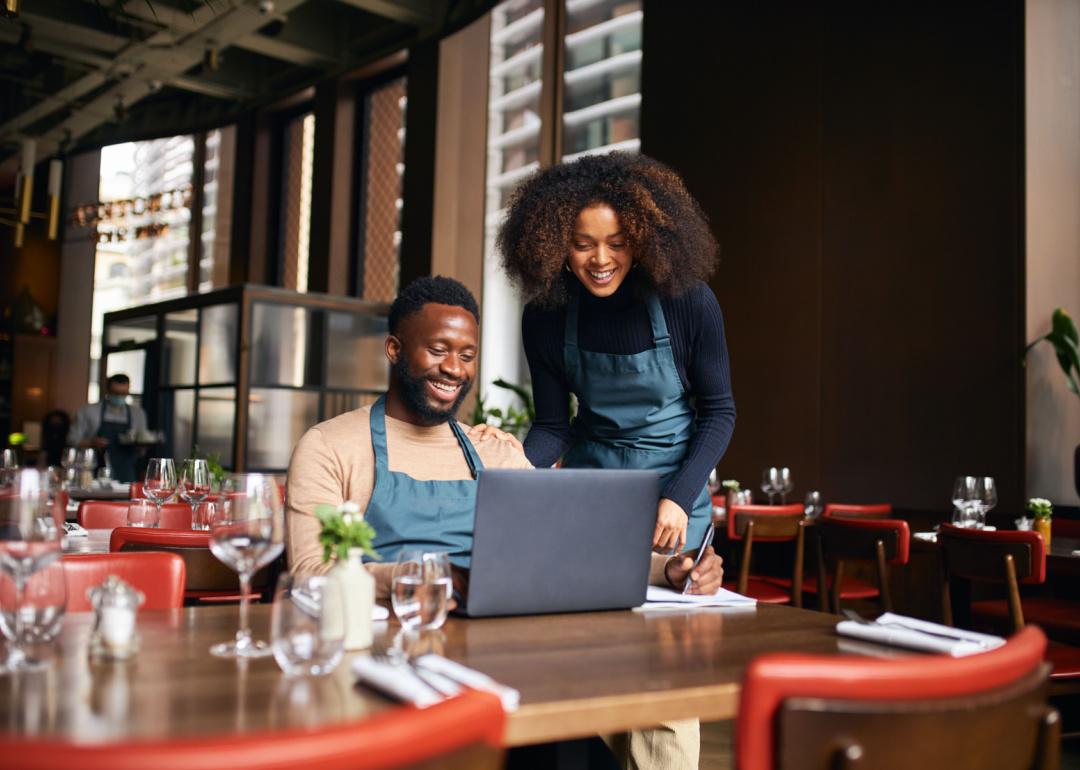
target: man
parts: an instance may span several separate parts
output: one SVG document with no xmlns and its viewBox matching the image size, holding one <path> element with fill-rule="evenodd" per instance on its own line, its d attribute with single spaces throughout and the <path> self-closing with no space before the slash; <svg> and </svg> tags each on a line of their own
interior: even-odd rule
<svg viewBox="0 0 1080 770">
<path fill-rule="evenodd" d="M 147 419 L 144 411 L 136 404 L 129 403 L 130 379 L 126 374 L 114 374 L 107 378 L 104 397 L 98 404 L 86 404 L 78 410 L 75 422 L 68 434 L 68 445 L 94 448 L 102 460 L 107 459 L 111 469 L 113 479 L 123 482 L 136 482 L 136 468 L 137 450 L 133 443 L 122 444 L 119 437 L 132 434 L 137 435 L 147 430 Z"/>
<path fill-rule="evenodd" d="M 532 468 L 519 448 L 509 441 L 490 439 L 473 444 L 453 418 L 475 380 L 479 342 L 477 303 L 468 289 L 452 278 L 419 278 L 402 291 L 391 307 L 385 351 L 391 366 L 389 390 L 379 401 L 316 425 L 304 434 L 293 453 L 287 479 L 287 544 L 290 569 L 300 573 L 327 572 L 318 538 L 320 525 L 313 512 L 317 505 L 355 501 L 376 531 L 375 547 L 383 561 L 366 565 L 375 577 L 378 596 L 388 598 L 393 561 L 402 548 L 422 546 L 450 552 L 452 560 L 463 566 L 469 561 L 476 486 L 470 464 L 490 468 Z M 651 583 L 681 586 L 694 562 L 689 556 L 667 558 L 654 554 Z M 723 575 L 719 558 L 709 552 L 694 572 L 694 592 L 715 592 Z"/>
</svg>

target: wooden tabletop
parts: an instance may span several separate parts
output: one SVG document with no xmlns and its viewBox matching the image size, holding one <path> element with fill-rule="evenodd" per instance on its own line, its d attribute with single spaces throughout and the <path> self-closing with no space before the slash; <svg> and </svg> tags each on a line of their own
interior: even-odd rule
<svg viewBox="0 0 1080 770">
<path fill-rule="evenodd" d="M 706 719 L 731 718 L 737 713 L 739 682 L 749 659 L 761 653 L 780 650 L 835 654 L 841 651 L 890 655 L 886 649 L 839 639 L 834 633 L 835 617 L 787 607 L 761 606 L 757 609 L 638 613 L 631 611 L 496 619 L 450 619 L 444 628 L 418 642 L 521 690 L 522 706 L 507 719 L 507 745 L 520 745 L 654 725 L 661 721 L 696 716 Z M 12 732 L 50 735 L 80 742 L 99 742 L 127 738 L 172 737 L 331 724 L 361 719 L 395 705 L 352 682 L 348 656 L 328 678 L 286 679 L 271 658 L 242 663 L 210 657 L 208 647 L 234 635 L 237 616 L 235 605 L 140 613 L 141 650 L 128 663 L 107 663 L 88 660 L 89 614 L 69 614 L 57 643 L 38 652 L 53 656 L 51 666 L 40 673 L 0 676 L 0 725 Z M 270 605 L 252 606 L 253 627 L 258 637 L 268 639 Z M 395 622 L 376 624 L 377 638 L 386 643 L 399 629 Z"/>
<path fill-rule="evenodd" d="M 64 536 L 62 543 L 62 549 L 64 554 L 95 553 L 108 553 L 112 529 L 107 528 L 103 529 L 87 529 L 87 536 L 77 537 Z"/>
</svg>

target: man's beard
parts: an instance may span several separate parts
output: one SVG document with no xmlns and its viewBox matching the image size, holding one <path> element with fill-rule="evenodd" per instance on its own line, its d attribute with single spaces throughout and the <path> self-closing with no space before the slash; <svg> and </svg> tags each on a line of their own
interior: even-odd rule
<svg viewBox="0 0 1080 770">
<path fill-rule="evenodd" d="M 399 394 L 406 407 L 428 424 L 436 424 L 446 422 L 454 416 L 471 388 L 473 380 L 464 380 L 457 396 L 452 404 L 444 410 L 435 408 L 429 403 L 426 389 L 427 377 L 416 377 L 411 374 L 403 357 L 399 357 L 398 361 L 391 365 Z"/>
</svg>

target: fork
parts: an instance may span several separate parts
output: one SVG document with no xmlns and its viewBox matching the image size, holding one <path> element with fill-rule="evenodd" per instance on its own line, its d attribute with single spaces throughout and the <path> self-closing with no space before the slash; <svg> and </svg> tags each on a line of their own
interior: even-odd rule
<svg viewBox="0 0 1080 770">
<path fill-rule="evenodd" d="M 460 694 L 462 688 L 457 683 L 441 674 L 423 668 L 414 664 L 404 648 L 397 646 L 402 634 L 398 633 L 389 646 L 381 640 L 374 641 L 371 650 L 372 659 L 379 663 L 405 669 L 429 687 L 445 697 L 452 697 Z"/>
</svg>

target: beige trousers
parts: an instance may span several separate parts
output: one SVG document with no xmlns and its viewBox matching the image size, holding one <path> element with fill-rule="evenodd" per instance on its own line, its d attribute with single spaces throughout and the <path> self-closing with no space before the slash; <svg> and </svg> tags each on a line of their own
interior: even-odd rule
<svg viewBox="0 0 1080 770">
<path fill-rule="evenodd" d="M 700 749 L 700 722 L 696 719 L 665 722 L 656 728 L 606 736 L 605 741 L 623 770 L 698 770 Z"/>
</svg>

